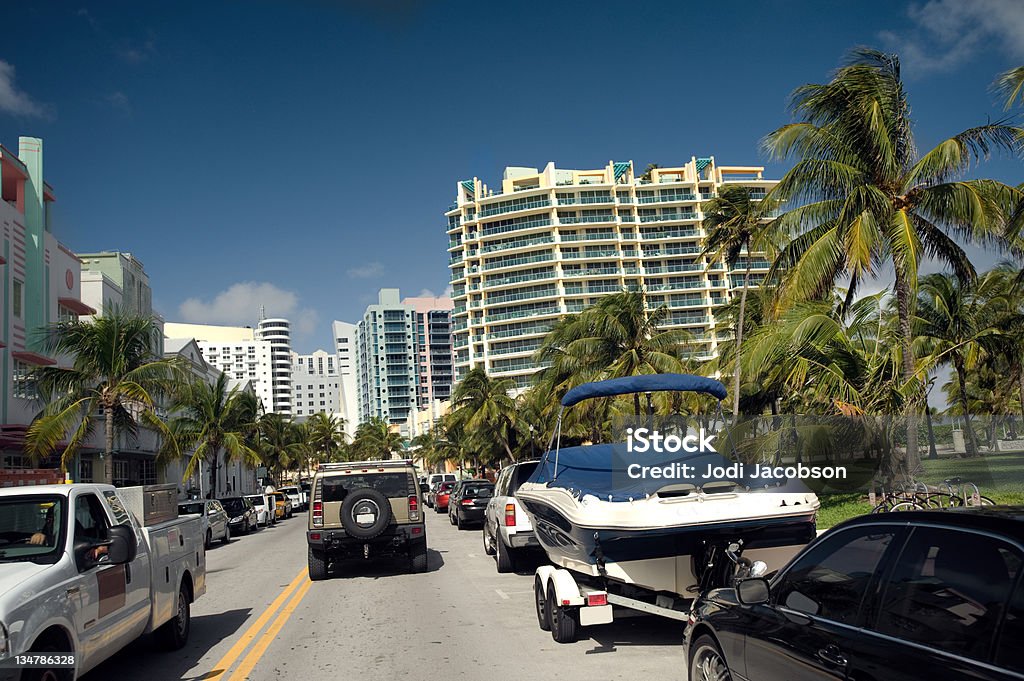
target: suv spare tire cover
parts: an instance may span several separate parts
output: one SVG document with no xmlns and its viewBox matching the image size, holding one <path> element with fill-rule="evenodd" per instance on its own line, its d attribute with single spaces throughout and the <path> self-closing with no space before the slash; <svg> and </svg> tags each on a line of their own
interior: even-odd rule
<svg viewBox="0 0 1024 681">
<path fill-rule="evenodd" d="M 349 536 L 362 539 L 371 539 L 380 535 L 390 525 L 392 518 L 392 510 L 388 498 L 379 491 L 369 488 L 364 488 L 351 491 L 342 504 L 340 511 L 340 521 Z"/>
</svg>

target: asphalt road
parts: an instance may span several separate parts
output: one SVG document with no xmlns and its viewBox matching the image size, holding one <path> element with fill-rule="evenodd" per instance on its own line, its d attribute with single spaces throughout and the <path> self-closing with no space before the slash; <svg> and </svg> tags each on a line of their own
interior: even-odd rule
<svg viewBox="0 0 1024 681">
<path fill-rule="evenodd" d="M 629 678 L 686 679 L 681 650 L 682 624 L 654 617 L 626 616 L 609 625 L 582 628 L 584 638 L 575 644 L 559 645 L 537 626 L 532 597 L 533 570 L 539 560 L 522 565 L 518 574 L 497 574 L 493 559 L 483 554 L 479 528 L 460 531 L 427 508 L 429 571 L 425 574 L 406 574 L 404 563 L 381 561 L 346 565 L 328 581 L 311 583 L 306 576 L 305 518 L 299 516 L 208 552 L 208 593 L 194 604 L 190 643 L 181 651 L 166 654 L 145 638 L 133 644 L 84 677 L 85 681 L 108 679 L 151 681 L 187 680 L 226 681 L 284 679 L 486 679 L 490 681 L 545 679 L 600 681 Z"/>
</svg>

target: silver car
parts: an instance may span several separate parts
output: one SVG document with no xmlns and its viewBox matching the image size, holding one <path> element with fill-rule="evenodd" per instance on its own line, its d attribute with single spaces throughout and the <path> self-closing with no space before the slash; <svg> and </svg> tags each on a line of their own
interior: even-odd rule
<svg viewBox="0 0 1024 681">
<path fill-rule="evenodd" d="M 223 543 L 228 543 L 232 537 L 228 526 L 229 516 L 218 500 L 196 500 L 178 503 L 179 515 L 194 514 L 201 515 L 205 548 L 209 549 L 215 540 L 219 540 Z"/>
<path fill-rule="evenodd" d="M 538 466 L 539 461 L 527 461 L 513 464 L 502 469 L 496 478 L 494 496 L 490 499 L 484 512 L 483 537 L 484 550 L 487 555 L 495 555 L 497 571 L 503 573 L 514 572 L 517 554 L 526 548 L 539 546 L 530 520 L 515 497 L 515 493 L 523 482 L 531 476 Z"/>
</svg>

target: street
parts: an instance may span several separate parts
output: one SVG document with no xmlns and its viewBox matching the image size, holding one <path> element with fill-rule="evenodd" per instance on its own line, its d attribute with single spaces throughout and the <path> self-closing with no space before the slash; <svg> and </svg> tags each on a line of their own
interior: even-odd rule
<svg viewBox="0 0 1024 681">
<path fill-rule="evenodd" d="M 126 681 L 278 679 L 306 678 L 415 679 L 485 678 L 490 679 L 611 679 L 645 677 L 668 679 L 686 678 L 681 650 L 682 624 L 652 617 L 623 617 L 611 625 L 583 628 L 581 642 L 559 646 L 537 625 L 532 596 L 533 564 L 523 564 L 518 574 L 497 574 L 492 557 L 483 555 L 479 528 L 458 531 L 446 518 L 426 508 L 430 567 L 426 574 L 407 574 L 405 565 L 381 561 L 344 566 L 328 581 L 311 583 L 306 575 L 305 514 L 208 551 L 207 593 L 193 605 L 191 638 L 185 649 L 167 654 L 144 637 L 83 677 L 87 681 L 115 678 Z"/>
</svg>

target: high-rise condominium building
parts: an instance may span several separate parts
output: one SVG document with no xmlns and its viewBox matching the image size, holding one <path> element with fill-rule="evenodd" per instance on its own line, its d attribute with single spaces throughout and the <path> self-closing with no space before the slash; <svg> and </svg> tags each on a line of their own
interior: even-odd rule
<svg viewBox="0 0 1024 681">
<path fill-rule="evenodd" d="M 680 166 L 656 168 L 638 178 L 631 162 L 611 163 L 596 170 L 563 170 L 550 163 L 543 169 L 506 167 L 500 191 L 493 191 L 477 178 L 457 183 L 457 198 L 446 213 L 454 307 L 453 324 L 456 382 L 473 366 L 481 366 L 491 375 L 513 378 L 523 388 L 538 367 L 532 356 L 558 316 L 582 310 L 602 296 L 630 287 L 645 287 L 650 306 L 666 305 L 671 311 L 668 326 L 687 329 L 695 340 L 693 351 L 697 357 L 712 357 L 717 349 L 715 308 L 725 303 L 740 284 L 748 256 L 742 257 L 738 270 L 727 274 L 724 266 L 699 257 L 705 234 L 701 227 L 702 205 L 726 184 L 751 186 L 754 197 L 762 195 L 776 183 L 763 178 L 763 167 L 718 166 L 713 158 L 694 158 Z M 750 262 L 753 274 L 764 275 L 769 263 L 755 253 Z"/>
<path fill-rule="evenodd" d="M 360 423 L 377 416 L 405 430 L 408 416 L 417 403 L 418 369 L 418 342 L 416 330 L 416 311 L 413 306 L 401 303 L 398 289 L 380 289 L 377 304 L 368 306 L 356 329 L 356 359 Z"/>
<path fill-rule="evenodd" d="M 356 376 L 356 324 L 339 321 L 335 321 L 331 324 L 335 344 L 338 372 L 340 382 L 339 413 L 345 418 L 345 428 L 348 435 L 353 437 L 359 422 L 358 397 L 358 390 Z"/>
<path fill-rule="evenodd" d="M 406 297 L 402 302 L 413 307 L 416 312 L 417 363 L 418 367 L 417 407 L 423 409 L 436 400 L 448 400 L 451 395 L 453 379 L 453 357 L 451 333 L 451 311 L 454 303 L 447 297 Z"/>
<path fill-rule="evenodd" d="M 341 385 L 335 355 L 322 350 L 318 350 L 308 355 L 292 354 L 291 376 L 292 398 L 292 413 L 296 418 L 305 419 L 316 413 L 340 414 L 340 399 Z"/>
<path fill-rule="evenodd" d="M 290 322 L 286 319 L 278 318 L 260 319 L 257 327 L 255 337 L 270 343 L 271 354 L 272 412 L 289 415 L 292 410 Z"/>
</svg>

